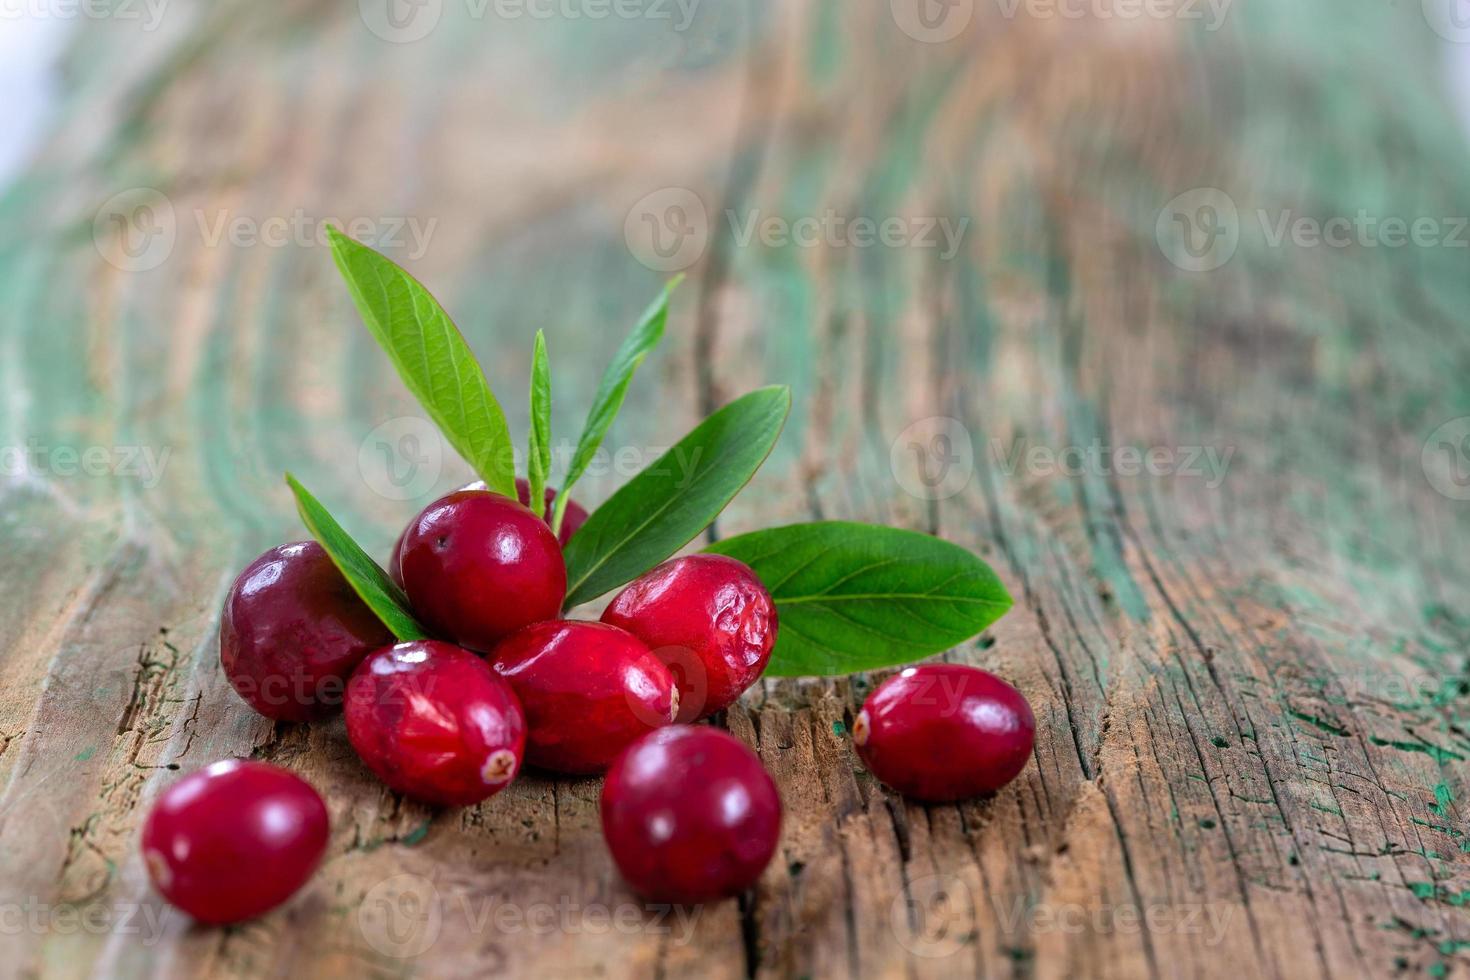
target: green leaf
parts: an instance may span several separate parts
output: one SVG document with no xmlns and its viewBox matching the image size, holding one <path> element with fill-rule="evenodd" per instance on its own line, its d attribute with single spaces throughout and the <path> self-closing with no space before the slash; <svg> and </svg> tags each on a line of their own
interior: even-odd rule
<svg viewBox="0 0 1470 980">
<path fill-rule="evenodd" d="M 492 490 L 515 499 L 514 456 L 510 434 L 503 413 L 465 339 L 427 289 L 389 259 L 328 226 L 333 256 L 365 323 L 391 359 L 407 387 L 415 395 L 446 438 Z"/>
<path fill-rule="evenodd" d="M 408 599 L 383 570 L 349 535 L 318 500 L 288 472 L 286 480 L 295 496 L 299 512 L 304 524 L 326 552 L 354 590 L 400 641 L 424 639 L 429 636 L 410 611 Z"/>
<path fill-rule="evenodd" d="M 701 423 L 661 457 L 634 477 L 591 515 L 565 549 L 568 578 L 567 608 L 586 602 L 629 581 L 663 561 L 706 528 L 755 473 L 774 447 L 791 406 L 791 394 L 784 385 L 758 389 L 723 407 Z"/>
<path fill-rule="evenodd" d="M 530 428 L 528 450 L 528 478 L 530 507 L 539 514 L 543 509 L 541 503 L 551 466 L 551 443 L 550 429 L 551 402 L 549 368 L 544 332 L 538 330 L 535 338 L 530 388 Z"/>
<path fill-rule="evenodd" d="M 631 333 L 627 336 L 604 373 L 594 398 L 567 473 L 556 499 L 552 523 L 553 530 L 559 532 L 572 487 L 586 471 L 623 403 L 627 389 L 636 370 L 647 355 L 662 338 L 667 319 L 670 295 L 683 279 L 681 275 L 670 281 L 660 295 L 648 307 Z"/>
<path fill-rule="evenodd" d="M 884 526 L 832 521 L 779 527 L 722 540 L 705 550 L 735 558 L 751 567 L 771 592 L 779 613 L 778 639 L 767 673 L 775 677 L 843 674 L 908 663 L 958 645 L 985 629 L 1009 609 L 1013 603 L 1002 582 L 985 562 L 964 548 L 926 534 Z"/>
</svg>

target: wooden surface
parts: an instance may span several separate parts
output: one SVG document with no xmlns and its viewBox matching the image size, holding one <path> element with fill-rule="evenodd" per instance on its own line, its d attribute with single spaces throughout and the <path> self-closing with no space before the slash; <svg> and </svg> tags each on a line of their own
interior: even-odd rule
<svg viewBox="0 0 1470 980">
<path fill-rule="evenodd" d="M 353 2 L 174 2 L 153 31 L 119 18 L 79 24 L 44 151 L 0 201 L 0 445 L 167 453 L 160 478 L 70 475 L 63 457 L 5 475 L 0 500 L 0 972 L 61 977 L 225 976 L 468 977 L 1437 976 L 1470 972 L 1468 503 L 1439 459 L 1437 427 L 1470 414 L 1470 252 L 1460 247 L 1272 244 L 1257 215 L 1449 217 L 1470 213 L 1465 147 L 1438 87 L 1446 43 L 1426 28 L 1419 5 L 1240 0 L 1217 31 L 1180 19 L 1058 18 L 977 3 L 967 28 L 945 44 L 915 40 L 881 2 L 708 3 L 683 32 L 660 20 L 474 17 L 456 2 L 422 41 L 388 44 L 366 29 Z M 761 752 L 788 807 L 781 850 L 755 893 L 684 918 L 644 910 L 614 874 L 597 832 L 597 781 L 526 778 L 485 806 L 439 813 L 389 794 L 356 763 L 340 724 L 270 725 L 234 698 L 217 670 L 217 609 L 234 574 L 265 546 L 303 536 L 279 474 L 291 467 L 379 554 L 420 503 L 466 475 L 451 458 L 412 501 L 387 497 L 374 427 L 417 410 L 354 315 L 323 247 L 213 237 L 221 214 L 255 228 L 272 216 L 433 222 L 426 248 L 389 248 L 441 296 L 477 350 L 519 434 L 533 331 L 548 331 L 559 438 L 574 438 L 598 371 L 663 276 L 639 263 L 642 213 L 676 221 L 670 187 L 694 192 L 710 219 L 662 350 L 645 366 L 608 444 L 637 452 L 670 443 L 712 407 L 760 383 L 791 384 L 794 414 L 773 459 L 717 526 L 721 534 L 822 515 L 928 529 L 986 554 L 1018 601 L 989 635 L 948 657 L 999 671 L 1030 697 L 1040 723 L 1034 765 L 995 799 L 922 807 L 889 794 L 857 765 L 846 730 L 873 678 L 766 682 L 722 721 Z M 332 848 L 317 878 L 287 907 L 238 929 L 194 929 L 151 896 L 135 843 L 142 812 L 179 773 L 234 755 L 284 763 L 322 788 L 333 814 Z M 841 216 L 969 219 L 955 256 L 939 248 L 741 241 L 751 213 L 792 221 L 831 210 Z M 1188 271 L 1167 260 L 1156 220 L 1178 194 L 1218 187 L 1238 207 L 1239 250 L 1218 270 Z M 175 242 L 151 268 L 125 268 L 103 202 L 141 186 L 167 198 Z M 955 486 L 927 492 L 909 451 L 937 418 L 947 418 Z M 1096 445 L 1161 451 L 1143 475 L 1044 454 Z M 596 503 L 620 478 L 604 471 L 579 493 Z"/>
</svg>

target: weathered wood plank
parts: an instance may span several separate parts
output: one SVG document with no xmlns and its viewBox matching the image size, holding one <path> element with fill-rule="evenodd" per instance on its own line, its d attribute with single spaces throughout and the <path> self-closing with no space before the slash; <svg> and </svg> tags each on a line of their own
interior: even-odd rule
<svg viewBox="0 0 1470 980">
<path fill-rule="evenodd" d="M 1463 140 L 1451 135 L 1432 64 L 1444 48 L 1412 4 L 1340 15 L 1326 0 L 1234 4 L 1217 31 L 1182 18 L 1066 17 L 973 4 L 970 26 L 945 44 L 905 34 L 902 4 L 851 8 L 825 0 L 698 6 L 686 30 L 663 20 L 515 17 L 448 2 L 436 29 L 412 44 L 375 37 L 352 4 L 228 2 L 171 4 L 155 32 L 107 19 L 77 33 L 53 134 L 32 170 L 0 199 L 0 446 L 146 447 L 162 462 L 156 474 L 68 476 L 54 460 L 1 479 L 0 910 L 8 973 L 66 976 L 1073 976 L 1343 976 L 1467 972 L 1467 827 L 1467 504 L 1436 488 L 1420 454 L 1440 424 L 1470 415 L 1467 253 L 1450 245 L 1329 248 L 1265 233 L 1282 216 L 1435 218 L 1470 213 Z M 599 841 L 595 781 L 527 777 L 486 806 L 438 813 L 389 794 L 357 764 L 339 723 L 273 727 L 235 700 L 215 666 L 218 603 L 235 571 L 266 545 L 302 536 L 278 474 L 292 467 L 380 552 L 418 503 L 464 479 L 464 466 L 430 446 L 413 500 L 387 493 L 368 433 L 416 409 L 356 321 L 324 250 L 289 223 L 365 219 L 454 312 L 521 433 L 532 333 L 548 331 L 559 437 L 572 435 L 601 366 L 663 275 L 641 235 L 694 196 L 690 282 L 608 441 L 635 463 L 732 396 L 761 383 L 792 384 L 796 405 L 780 448 L 712 534 L 816 517 L 885 521 L 935 532 L 987 555 L 1019 602 L 983 639 L 946 656 L 999 671 L 1031 698 L 1040 723 L 1034 765 L 996 798 L 931 808 L 895 798 L 858 766 L 846 732 L 874 677 L 764 682 L 720 721 L 760 751 L 788 806 L 781 853 L 747 899 L 671 916 L 643 908 L 619 880 Z M 177 773 L 229 755 L 268 758 L 303 772 L 330 800 L 334 839 L 322 872 L 289 907 L 231 931 L 194 928 L 152 897 L 134 843 L 142 812 Z M 89 231 L 100 203 L 136 186 L 162 192 L 175 241 L 151 269 L 105 262 Z M 1169 262 L 1169 202 L 1193 188 L 1220 188 L 1236 209 L 1237 253 L 1219 269 L 1192 273 Z M 830 223 L 811 246 L 764 237 L 759 222 L 828 216 L 931 220 L 935 241 L 860 248 Z M 934 432 L 943 418 L 964 477 L 953 494 L 926 491 L 908 444 Z M 1060 453 L 1100 446 L 1160 450 L 1169 463 L 1139 476 Z M 611 465 L 584 484 L 594 502 L 622 479 Z M 71 928 L 59 906 L 102 916 L 100 929 Z M 281 226 L 281 247 L 238 237 Z"/>
</svg>

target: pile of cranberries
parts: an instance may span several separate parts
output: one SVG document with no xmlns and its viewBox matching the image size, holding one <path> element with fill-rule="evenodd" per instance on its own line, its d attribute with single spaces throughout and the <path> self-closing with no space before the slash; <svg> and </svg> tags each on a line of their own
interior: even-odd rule
<svg viewBox="0 0 1470 980">
<path fill-rule="evenodd" d="M 776 641 L 778 613 L 770 595 L 750 568 L 726 556 L 696 555 L 669 560 L 623 588 L 597 623 L 560 618 L 568 582 L 562 549 L 587 516 L 569 500 L 560 538 L 548 524 L 555 492 L 548 489 L 539 514 L 527 507 L 528 486 L 519 480 L 520 502 L 473 484 L 433 502 L 408 525 L 394 549 L 388 571 L 433 639 L 398 642 L 352 589 L 322 547 L 309 541 L 271 549 L 243 570 L 225 602 L 220 637 L 222 669 L 233 687 L 258 713 L 279 721 L 307 721 L 343 710 L 348 738 L 366 768 L 396 792 L 434 806 L 474 806 L 509 786 L 525 765 L 574 776 L 607 773 L 600 802 L 604 836 L 616 865 L 634 890 L 656 902 L 702 902 L 736 895 L 755 884 L 777 849 L 782 807 L 774 782 L 750 748 L 718 728 L 693 724 L 731 705 L 762 675 Z M 297 775 L 265 763 L 226 761 L 189 775 L 164 792 L 147 819 L 141 844 L 149 874 L 165 898 L 205 923 L 253 918 L 286 900 L 309 878 L 327 846 L 327 809 L 317 792 Z M 952 800 L 998 789 L 1020 772 L 1030 754 L 1034 721 L 1023 698 L 998 678 L 971 668 L 939 665 L 907 669 L 876 689 L 852 727 L 858 754 L 879 780 L 920 800 Z"/>
</svg>

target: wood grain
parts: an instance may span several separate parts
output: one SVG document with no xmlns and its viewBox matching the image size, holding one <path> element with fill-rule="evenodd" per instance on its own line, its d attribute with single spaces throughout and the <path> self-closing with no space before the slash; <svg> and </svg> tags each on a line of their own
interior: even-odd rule
<svg viewBox="0 0 1470 980">
<path fill-rule="evenodd" d="M 1126 18 L 1107 0 L 1066 18 L 1035 5 L 971 4 L 967 28 L 941 44 L 905 34 L 896 5 L 809 0 L 697 5 L 693 19 L 508 16 L 481 5 L 444 2 L 439 26 L 415 43 L 385 43 L 349 3 L 173 2 L 153 31 L 118 17 L 79 25 L 47 146 L 0 202 L 0 445 L 33 461 L 0 479 L 0 841 L 1 971 L 18 976 L 771 976 L 1370 976 L 1470 974 L 1470 858 L 1466 854 L 1469 514 L 1430 434 L 1470 413 L 1470 253 L 1453 243 L 1455 216 L 1470 214 L 1464 145 L 1438 92 L 1445 46 L 1412 3 L 1340 11 L 1325 0 L 1258 0 L 1230 5 L 1217 29 L 1182 16 Z M 322 219 L 361 220 L 447 304 L 521 434 L 533 332 L 544 327 L 552 357 L 556 439 L 573 437 L 600 369 L 658 284 L 640 216 L 672 220 L 680 188 L 697 198 L 696 248 L 661 351 L 644 366 L 608 442 L 635 462 L 748 388 L 786 382 L 797 397 L 781 446 L 712 534 L 818 517 L 879 521 L 934 532 L 986 555 L 1018 600 L 990 634 L 946 657 L 996 670 L 1027 694 L 1040 720 L 1034 765 L 994 799 L 927 807 L 893 796 L 858 766 L 847 733 L 861 699 L 883 675 L 765 682 L 719 721 L 760 751 L 788 807 L 780 854 L 745 899 L 670 914 L 644 908 L 618 880 L 599 838 L 596 781 L 528 777 L 485 806 L 437 812 L 389 794 L 356 763 L 340 723 L 272 726 L 236 700 L 217 670 L 217 610 L 234 573 L 266 546 L 303 536 L 279 474 L 292 468 L 380 555 L 417 505 L 467 476 L 447 453 L 413 500 L 387 497 L 370 432 L 418 411 L 359 322 L 314 230 Z M 270 759 L 305 774 L 330 800 L 333 846 L 316 879 L 286 908 L 232 930 L 193 928 L 151 894 L 135 846 L 142 812 L 179 773 L 231 755 Z M 1191 273 L 1166 257 L 1171 201 L 1201 187 L 1229 197 L 1240 243 L 1220 268 Z M 175 243 L 151 269 L 122 269 L 103 203 L 130 188 L 155 188 Z M 1359 214 L 1435 221 L 1434 244 L 1273 242 L 1279 221 Z M 786 243 L 758 229 L 825 217 L 905 220 L 903 242 L 862 246 L 844 230 Z M 914 466 L 943 418 L 960 488 L 930 493 Z M 107 475 L 73 475 L 55 447 L 106 449 Z M 1154 471 L 1135 474 L 1095 446 L 1156 451 Z M 622 480 L 613 464 L 588 477 L 579 495 L 596 503 Z M 954 255 L 929 243 L 941 217 L 960 229 Z M 121 462 L 144 449 L 161 465 L 140 475 Z"/>
</svg>

